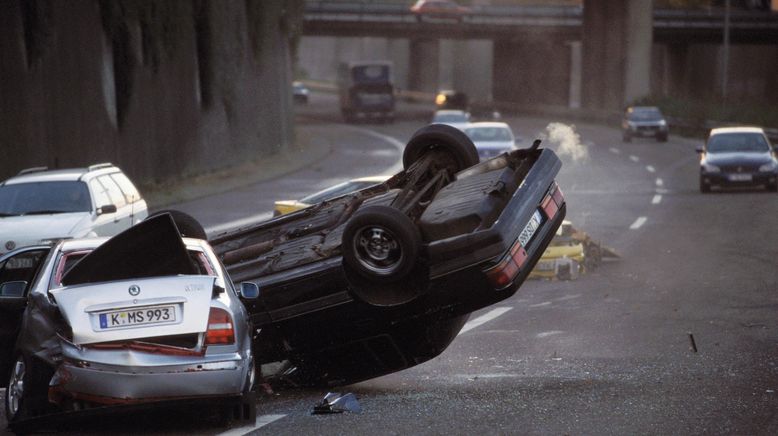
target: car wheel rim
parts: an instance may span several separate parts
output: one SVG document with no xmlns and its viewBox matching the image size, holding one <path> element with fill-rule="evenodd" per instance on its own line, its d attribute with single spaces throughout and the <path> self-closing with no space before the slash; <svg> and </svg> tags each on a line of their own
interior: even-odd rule
<svg viewBox="0 0 778 436">
<path fill-rule="evenodd" d="M 364 268 L 373 273 L 380 275 L 388 275 L 397 270 L 404 257 L 401 247 L 394 235 L 391 231 L 381 226 L 367 226 L 360 229 L 356 234 L 357 235 L 354 241 L 354 250 L 357 255 L 357 259 Z"/>
<path fill-rule="evenodd" d="M 24 379 L 26 370 L 24 362 L 21 358 L 15 363 L 11 376 L 6 394 L 8 398 L 8 411 L 10 415 L 14 416 L 18 413 L 20 405 L 24 392 Z"/>
</svg>

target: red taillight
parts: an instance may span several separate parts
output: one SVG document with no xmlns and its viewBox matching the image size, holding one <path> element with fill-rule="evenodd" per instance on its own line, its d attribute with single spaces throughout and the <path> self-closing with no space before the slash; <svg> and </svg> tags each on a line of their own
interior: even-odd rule
<svg viewBox="0 0 778 436">
<path fill-rule="evenodd" d="M 205 345 L 222 345 L 234 343 L 234 332 L 232 320 L 228 312 L 225 310 L 218 308 L 212 307 L 210 311 L 207 330 L 205 340 Z"/>
<path fill-rule="evenodd" d="M 547 194 L 541 202 L 541 207 L 546 215 L 548 219 L 552 219 L 556 214 L 561 207 L 564 202 L 564 197 L 562 192 L 558 185 L 554 182 L 549 190 Z"/>
<path fill-rule="evenodd" d="M 486 271 L 485 272 L 489 281 L 495 289 L 501 289 L 509 286 L 525 262 L 528 256 L 526 250 L 517 241 L 511 249 L 510 255 L 506 256 L 500 263 Z"/>
</svg>

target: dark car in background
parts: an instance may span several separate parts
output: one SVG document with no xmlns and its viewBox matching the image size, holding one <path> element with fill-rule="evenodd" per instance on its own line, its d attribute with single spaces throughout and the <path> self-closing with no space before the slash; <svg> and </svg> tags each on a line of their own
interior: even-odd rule
<svg viewBox="0 0 778 436">
<path fill-rule="evenodd" d="M 656 107 L 650 106 L 631 106 L 626 109 L 622 121 L 622 137 L 624 142 L 630 142 L 633 137 L 647 137 L 654 138 L 660 142 L 665 142 L 668 140 L 669 130 L 667 122 L 660 110 Z"/>
<path fill-rule="evenodd" d="M 701 154 L 700 165 L 700 191 L 704 193 L 710 192 L 712 186 L 729 187 L 739 187 L 764 186 L 769 191 L 778 191 L 778 162 L 775 149 L 771 145 L 763 129 L 755 127 L 729 127 L 712 129 L 705 145 L 697 147 L 697 152 Z"/>
<path fill-rule="evenodd" d="M 294 81 L 292 85 L 293 95 L 293 99 L 294 103 L 303 104 L 307 104 L 309 100 L 309 96 L 310 92 L 304 83 L 298 81 Z"/>
<path fill-rule="evenodd" d="M 392 72 L 392 63 L 388 61 L 359 61 L 340 64 L 338 72 L 338 81 L 340 108 L 342 115 L 347 122 L 353 122 L 360 119 L 375 119 L 379 121 L 393 122 L 395 114 L 395 102 Z"/>
</svg>

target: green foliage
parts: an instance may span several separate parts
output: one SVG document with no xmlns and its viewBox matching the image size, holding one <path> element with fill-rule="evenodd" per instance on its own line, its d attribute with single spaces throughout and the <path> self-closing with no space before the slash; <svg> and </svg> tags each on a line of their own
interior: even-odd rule
<svg viewBox="0 0 778 436">
<path fill-rule="evenodd" d="M 753 125 L 771 128 L 778 128 L 778 106 L 767 104 L 731 102 L 725 104 L 721 101 L 711 100 L 694 100 L 669 97 L 646 97 L 635 104 L 658 106 L 666 116 L 685 120 L 695 125 L 703 126 L 707 120 L 724 123 L 743 124 Z"/>
</svg>

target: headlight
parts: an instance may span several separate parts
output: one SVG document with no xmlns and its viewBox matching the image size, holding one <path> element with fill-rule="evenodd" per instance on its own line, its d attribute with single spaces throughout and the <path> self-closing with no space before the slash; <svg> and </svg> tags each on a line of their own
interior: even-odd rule
<svg viewBox="0 0 778 436">
<path fill-rule="evenodd" d="M 705 172 L 712 173 L 716 173 L 720 172 L 720 168 L 717 166 L 703 163 L 702 166 L 702 170 Z"/>
<path fill-rule="evenodd" d="M 774 171 L 778 168 L 778 164 L 774 161 L 773 161 L 759 167 L 759 171 L 762 172 L 769 172 Z"/>
<path fill-rule="evenodd" d="M 662 119 L 663 120 L 660 120 L 658 124 L 661 126 L 666 126 L 667 124 L 666 120 Z"/>
</svg>

